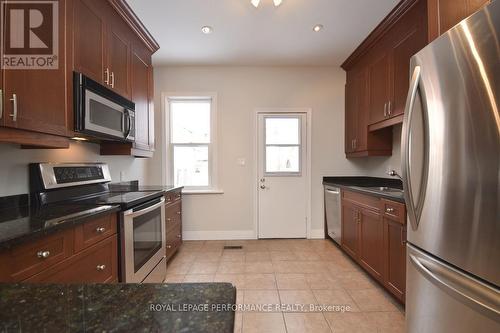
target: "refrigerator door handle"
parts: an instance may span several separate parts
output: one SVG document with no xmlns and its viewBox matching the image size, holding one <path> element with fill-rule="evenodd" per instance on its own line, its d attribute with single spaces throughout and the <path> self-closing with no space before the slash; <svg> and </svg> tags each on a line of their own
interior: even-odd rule
<svg viewBox="0 0 500 333">
<path fill-rule="evenodd" d="M 415 251 L 411 251 L 414 253 L 409 255 L 410 260 L 418 271 L 439 288 L 461 302 L 475 309 L 481 313 L 496 321 L 500 321 L 500 293 L 496 290 L 474 279 L 469 278 L 464 274 L 435 260 L 431 259 L 426 256 L 426 258 L 415 255 Z"/>
<path fill-rule="evenodd" d="M 423 186 L 427 178 L 427 166 L 428 162 L 427 153 L 429 148 L 427 138 L 424 139 L 423 171 L 420 180 L 420 184 L 412 184 L 411 177 L 410 149 L 412 129 L 412 121 L 419 88 L 422 83 L 421 78 L 422 67 L 418 65 L 414 67 L 405 108 L 405 110 L 402 133 L 402 177 L 404 192 L 404 196 L 410 222 L 413 230 L 417 230 L 424 199 L 425 190 Z M 421 98 L 422 116 L 424 128 L 427 126 L 426 113 L 427 107 L 425 99 L 425 88 L 420 93 Z M 419 185 L 419 196 L 416 204 L 413 192 L 413 185 Z"/>
</svg>

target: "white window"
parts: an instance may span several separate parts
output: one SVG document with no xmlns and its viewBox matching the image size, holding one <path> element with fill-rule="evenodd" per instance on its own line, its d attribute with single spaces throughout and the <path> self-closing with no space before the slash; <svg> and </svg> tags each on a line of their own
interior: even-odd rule
<svg viewBox="0 0 500 333">
<path fill-rule="evenodd" d="M 169 115 L 169 173 L 170 183 L 179 186 L 184 186 L 187 191 L 192 190 L 210 191 L 216 189 L 215 178 L 216 178 L 214 148 L 215 130 L 215 114 L 214 97 L 210 96 L 204 97 L 192 97 L 184 96 L 182 97 L 171 97 L 167 98 Z"/>
<path fill-rule="evenodd" d="M 301 176 L 301 118 L 297 116 L 267 116 L 264 118 L 265 136 L 265 175 L 270 176 L 276 175 Z"/>
</svg>

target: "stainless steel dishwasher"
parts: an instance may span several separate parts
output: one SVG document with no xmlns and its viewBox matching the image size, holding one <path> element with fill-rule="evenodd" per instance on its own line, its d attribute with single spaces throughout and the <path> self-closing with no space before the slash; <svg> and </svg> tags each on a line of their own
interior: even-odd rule
<svg viewBox="0 0 500 333">
<path fill-rule="evenodd" d="M 332 186 L 324 186 L 325 210 L 327 225 L 327 233 L 337 244 L 341 245 L 341 193 L 340 189 Z"/>
</svg>

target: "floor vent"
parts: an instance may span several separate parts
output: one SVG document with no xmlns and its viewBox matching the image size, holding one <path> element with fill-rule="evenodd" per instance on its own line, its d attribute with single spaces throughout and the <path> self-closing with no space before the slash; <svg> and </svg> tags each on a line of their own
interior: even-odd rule
<svg viewBox="0 0 500 333">
<path fill-rule="evenodd" d="M 244 247 L 240 246 L 224 246 L 224 249 L 227 250 L 234 250 L 241 249 Z"/>
</svg>

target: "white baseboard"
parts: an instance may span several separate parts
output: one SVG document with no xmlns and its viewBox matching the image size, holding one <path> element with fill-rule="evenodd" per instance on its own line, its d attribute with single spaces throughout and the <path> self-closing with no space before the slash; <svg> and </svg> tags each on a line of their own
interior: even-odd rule
<svg viewBox="0 0 500 333">
<path fill-rule="evenodd" d="M 186 240 L 235 240 L 256 239 L 255 231 L 251 230 L 234 230 L 230 231 L 183 231 L 183 239 Z"/>
<path fill-rule="evenodd" d="M 324 229 L 311 229 L 310 234 L 310 239 L 324 239 L 325 237 L 324 233 Z"/>
</svg>

